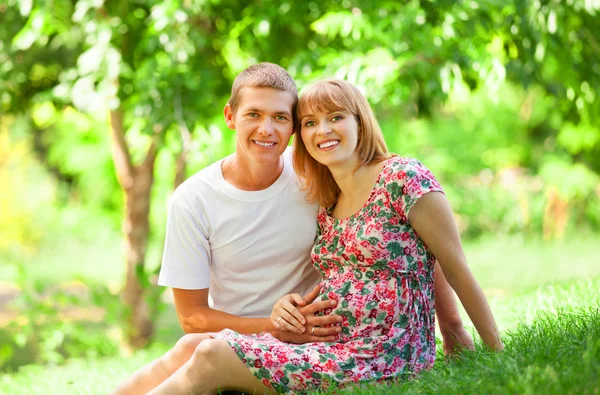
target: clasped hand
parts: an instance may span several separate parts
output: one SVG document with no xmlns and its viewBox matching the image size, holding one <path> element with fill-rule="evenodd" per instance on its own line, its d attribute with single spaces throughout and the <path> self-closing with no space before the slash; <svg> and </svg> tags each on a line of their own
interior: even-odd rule
<svg viewBox="0 0 600 395">
<path fill-rule="evenodd" d="M 275 336 L 282 341 L 297 343 L 320 342 L 330 342 L 336 340 L 336 335 L 341 332 L 340 326 L 325 326 L 342 322 L 342 317 L 336 314 L 321 316 L 315 315 L 320 311 L 335 307 L 337 303 L 335 300 L 327 300 L 314 302 L 320 291 L 320 287 L 316 286 L 310 293 L 303 297 L 298 294 L 289 294 L 284 296 L 277 301 L 273 308 L 270 318 L 273 325 L 277 330 Z"/>
</svg>

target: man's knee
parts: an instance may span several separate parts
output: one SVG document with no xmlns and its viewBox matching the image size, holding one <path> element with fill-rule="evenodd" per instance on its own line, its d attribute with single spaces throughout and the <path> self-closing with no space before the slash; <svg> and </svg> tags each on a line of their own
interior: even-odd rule
<svg viewBox="0 0 600 395">
<path fill-rule="evenodd" d="M 219 361 L 223 359 L 224 354 L 230 350 L 228 343 L 223 340 L 215 339 L 207 339 L 196 346 L 194 353 L 194 357 L 201 360 L 205 362 L 214 363 Z"/>
<path fill-rule="evenodd" d="M 186 334 L 178 340 L 173 350 L 173 357 L 181 362 L 185 362 L 191 358 L 199 344 L 208 339 L 210 339 L 210 337 L 197 334 Z"/>
<path fill-rule="evenodd" d="M 195 347 L 189 368 L 192 370 L 197 377 L 203 377 L 215 379 L 219 377 L 222 372 L 228 367 L 225 358 L 225 353 L 230 349 L 227 343 L 222 340 L 208 339 L 203 341 Z"/>
</svg>

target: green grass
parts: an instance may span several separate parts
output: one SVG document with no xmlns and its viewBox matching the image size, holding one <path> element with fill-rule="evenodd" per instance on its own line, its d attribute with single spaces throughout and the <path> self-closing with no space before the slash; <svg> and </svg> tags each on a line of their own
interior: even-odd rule
<svg viewBox="0 0 600 395">
<path fill-rule="evenodd" d="M 37 365 L 29 365 L 21 368 L 18 374 L 5 375 L 0 378 L 0 394 L 26 394 L 30 395 L 39 394 L 106 394 L 115 389 L 118 382 L 147 362 L 159 356 L 169 348 L 165 345 L 156 345 L 150 349 L 140 351 L 129 357 L 83 360 L 73 360 L 64 366 L 48 367 Z"/>
<path fill-rule="evenodd" d="M 433 370 L 419 375 L 415 380 L 394 384 L 390 388 L 374 385 L 351 392 L 359 395 L 388 393 L 392 390 L 396 393 L 446 393 L 463 394 L 500 393 L 535 394 L 572 394 L 596 393 L 600 392 L 600 313 L 599 309 L 566 309 L 559 311 L 557 315 L 549 314 L 542 314 L 530 325 L 521 325 L 504 335 L 506 350 L 502 353 L 493 353 L 482 350 L 464 354 L 455 361 L 449 363 L 438 362 Z"/>
<path fill-rule="evenodd" d="M 413 381 L 396 384 L 392 389 L 382 384 L 353 390 L 359 394 L 386 394 L 392 392 L 431 393 L 600 393 L 600 311 L 600 276 L 592 279 L 554 283 L 501 298 L 497 296 L 492 300 L 496 317 L 501 326 L 506 349 L 503 353 L 490 353 L 480 349 L 448 363 L 439 357 L 434 369 L 419 376 Z M 0 379 L 0 393 L 25 394 L 103 394 L 114 388 L 118 382 L 146 362 L 158 356 L 168 349 L 168 344 L 162 343 L 128 357 L 118 357 L 93 360 L 73 360 L 62 366 L 53 367 L 31 366 L 23 367 L 18 373 L 7 375 Z"/>
</svg>

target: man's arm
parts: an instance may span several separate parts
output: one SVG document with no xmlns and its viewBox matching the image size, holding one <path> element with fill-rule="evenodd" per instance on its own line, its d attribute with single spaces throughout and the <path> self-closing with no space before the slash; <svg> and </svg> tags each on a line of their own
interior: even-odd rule
<svg viewBox="0 0 600 395">
<path fill-rule="evenodd" d="M 175 301 L 175 307 L 181 328 L 186 333 L 192 333 L 215 332 L 228 328 L 240 333 L 250 333 L 271 332 L 275 329 L 268 318 L 244 318 L 213 309 L 208 306 L 208 288 L 202 289 L 192 290 L 173 288 L 173 297 Z"/>
<path fill-rule="evenodd" d="M 231 329 L 239 333 L 250 334 L 264 332 L 268 332 L 280 340 L 293 343 L 323 342 L 336 340 L 332 335 L 337 334 L 336 328 L 319 328 L 319 333 L 306 333 L 298 334 L 276 329 L 269 318 L 245 318 L 226 313 L 209 307 L 208 302 L 208 288 L 199 290 L 189 290 L 173 288 L 174 301 L 180 324 L 185 333 L 217 332 L 227 328 Z M 304 308 L 311 310 L 329 308 L 329 300 L 312 304 Z M 337 316 L 329 316 L 326 324 L 336 322 Z"/>
<path fill-rule="evenodd" d="M 228 328 L 240 333 L 247 334 L 265 332 L 272 332 L 274 329 L 268 318 L 245 318 L 226 313 L 209 307 L 208 302 L 208 295 L 209 289 L 189 290 L 173 288 L 173 293 L 175 305 L 179 321 L 182 328 L 186 333 L 193 333 L 216 332 Z"/>
</svg>

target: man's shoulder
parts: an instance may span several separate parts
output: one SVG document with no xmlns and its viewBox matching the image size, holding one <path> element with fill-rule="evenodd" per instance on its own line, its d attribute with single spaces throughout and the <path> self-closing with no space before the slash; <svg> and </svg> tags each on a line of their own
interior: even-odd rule
<svg viewBox="0 0 600 395">
<path fill-rule="evenodd" d="M 221 160 L 220 160 L 200 170 L 186 180 L 176 188 L 170 200 L 171 204 L 175 204 L 186 207 L 187 206 L 196 206 L 199 201 L 210 201 L 219 190 L 215 187 L 219 182 L 220 168 Z"/>
</svg>

